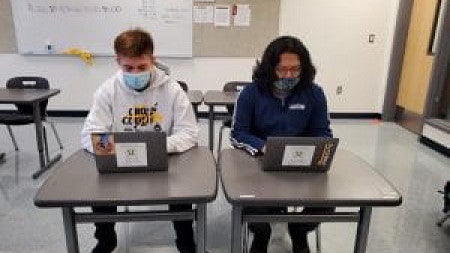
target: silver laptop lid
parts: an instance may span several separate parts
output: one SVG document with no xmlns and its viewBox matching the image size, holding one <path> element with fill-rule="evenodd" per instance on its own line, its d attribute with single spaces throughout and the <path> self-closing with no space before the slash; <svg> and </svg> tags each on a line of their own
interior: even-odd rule
<svg viewBox="0 0 450 253">
<path fill-rule="evenodd" d="M 166 142 L 166 134 L 162 132 L 147 132 L 97 132 L 91 134 L 92 144 L 94 152 L 97 168 L 100 173 L 129 172 L 159 171 L 168 169 L 168 158 Z"/>
</svg>

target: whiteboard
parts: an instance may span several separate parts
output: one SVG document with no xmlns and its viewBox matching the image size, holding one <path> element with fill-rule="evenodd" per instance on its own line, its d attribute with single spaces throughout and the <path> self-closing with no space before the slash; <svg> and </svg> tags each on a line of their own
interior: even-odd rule
<svg viewBox="0 0 450 253">
<path fill-rule="evenodd" d="M 113 40 L 119 33 L 125 30 L 138 27 L 147 30 L 152 34 L 155 45 L 155 55 L 162 57 L 192 57 L 192 0 L 63 0 L 13 0 L 11 3 L 17 40 L 18 52 L 22 54 L 58 54 L 67 49 L 76 47 L 87 50 L 95 55 L 114 55 Z"/>
</svg>

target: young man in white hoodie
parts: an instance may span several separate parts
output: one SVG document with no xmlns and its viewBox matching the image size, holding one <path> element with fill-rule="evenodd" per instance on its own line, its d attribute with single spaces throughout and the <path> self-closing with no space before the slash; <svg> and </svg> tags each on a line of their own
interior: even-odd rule
<svg viewBox="0 0 450 253">
<path fill-rule="evenodd" d="M 162 71 L 155 67 L 154 48 L 153 41 L 149 33 L 139 29 L 125 31 L 117 36 L 114 42 L 114 47 L 117 62 L 120 67 L 119 71 L 100 86 L 95 93 L 92 107 L 85 121 L 82 133 L 82 144 L 85 149 L 92 152 L 91 133 L 95 131 L 163 131 L 167 133 L 167 149 L 169 153 L 184 152 L 197 144 L 198 126 L 190 103 L 187 96 L 178 83 L 172 79 Z M 96 223 L 95 237 L 98 241 L 92 253 L 108 253 L 113 251 L 117 245 L 117 238 L 113 223 Z M 176 245 L 180 253 L 195 253 L 195 246 L 192 225 L 192 221 L 173 221 L 176 237 Z M 94 212 L 112 213 L 117 212 L 116 207 L 92 207 Z M 182 210 L 191 209 L 192 205 L 169 205 L 169 210 Z"/>
</svg>

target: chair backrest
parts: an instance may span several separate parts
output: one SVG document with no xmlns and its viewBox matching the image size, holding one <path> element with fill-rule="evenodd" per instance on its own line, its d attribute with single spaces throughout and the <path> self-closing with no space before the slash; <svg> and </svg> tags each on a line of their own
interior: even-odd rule
<svg viewBox="0 0 450 253">
<path fill-rule="evenodd" d="M 155 67 L 163 71 L 166 75 L 170 75 L 170 70 L 169 66 L 162 62 L 158 60 L 156 60 L 154 64 L 155 64 Z"/>
<path fill-rule="evenodd" d="M 24 76 L 22 77 L 15 77 L 11 78 L 7 81 L 6 86 L 9 89 L 49 89 L 49 83 L 47 79 L 42 77 L 30 76 Z M 16 104 L 18 111 L 22 114 L 33 115 L 33 106 L 31 105 Z M 48 99 L 40 103 L 40 109 L 41 117 L 45 118 L 46 114 L 46 107 L 47 109 Z"/>
<path fill-rule="evenodd" d="M 187 83 L 183 81 L 179 80 L 176 82 L 178 82 L 182 89 L 186 92 L 189 90 L 188 87 Z"/>
<path fill-rule="evenodd" d="M 236 92 L 240 91 L 243 87 L 249 84 L 251 84 L 251 82 L 243 81 L 231 81 L 224 84 L 223 89 L 224 92 Z M 234 105 L 227 105 L 226 108 L 228 112 L 229 116 L 233 116 L 234 112 Z"/>
</svg>

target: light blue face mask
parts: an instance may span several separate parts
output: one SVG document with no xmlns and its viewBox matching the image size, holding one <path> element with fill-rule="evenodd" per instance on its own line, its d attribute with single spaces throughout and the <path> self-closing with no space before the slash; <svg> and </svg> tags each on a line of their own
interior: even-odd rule
<svg viewBox="0 0 450 253">
<path fill-rule="evenodd" d="M 123 72 L 123 78 L 126 85 L 130 88 L 134 90 L 141 90 L 145 88 L 149 82 L 151 77 L 151 75 L 150 71 L 144 71 L 146 72 L 137 73 L 133 73 Z"/>
<path fill-rule="evenodd" d="M 274 84 L 275 88 L 279 90 L 286 91 L 292 90 L 298 83 L 300 80 L 300 78 L 296 77 L 298 78 L 280 78 L 280 79 L 275 81 Z"/>
</svg>

